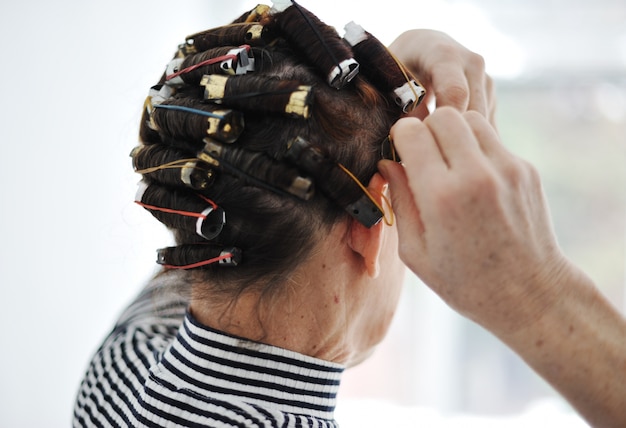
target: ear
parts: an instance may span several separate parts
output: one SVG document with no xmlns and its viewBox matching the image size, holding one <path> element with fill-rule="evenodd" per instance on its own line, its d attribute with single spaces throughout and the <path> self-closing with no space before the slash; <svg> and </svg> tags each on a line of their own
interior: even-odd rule
<svg viewBox="0 0 626 428">
<path fill-rule="evenodd" d="M 368 275 L 373 278 L 377 277 L 379 273 L 380 267 L 379 259 L 382 246 L 384 221 L 380 221 L 369 229 L 355 219 L 351 219 L 348 246 L 361 257 Z M 375 173 L 368 186 L 368 190 L 373 198 L 382 206 L 382 196 L 386 186 L 386 181 L 379 173 Z"/>
</svg>

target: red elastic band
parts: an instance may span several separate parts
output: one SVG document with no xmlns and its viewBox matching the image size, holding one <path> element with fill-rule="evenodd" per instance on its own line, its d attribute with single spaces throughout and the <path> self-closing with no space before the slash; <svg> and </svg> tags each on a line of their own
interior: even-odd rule
<svg viewBox="0 0 626 428">
<path fill-rule="evenodd" d="M 207 265 L 215 263 L 225 259 L 231 258 L 234 256 L 230 253 L 225 254 L 215 258 L 206 260 L 199 262 L 187 265 L 180 266 L 174 265 L 163 265 L 164 268 L 173 269 L 190 269 Z"/>
<path fill-rule="evenodd" d="M 177 214 L 192 217 L 206 219 L 207 216 L 201 213 L 190 212 L 177 210 L 166 208 L 145 204 L 139 201 L 134 202 L 145 208 L 150 210 L 154 210 L 168 213 Z M 214 210 L 216 206 L 215 204 Z"/>
</svg>

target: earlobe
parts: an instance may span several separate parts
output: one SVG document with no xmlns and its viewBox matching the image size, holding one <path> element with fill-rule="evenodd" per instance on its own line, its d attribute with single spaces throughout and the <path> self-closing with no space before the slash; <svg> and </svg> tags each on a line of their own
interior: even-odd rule
<svg viewBox="0 0 626 428">
<path fill-rule="evenodd" d="M 369 276 L 373 278 L 378 276 L 380 269 L 380 264 L 379 260 L 382 246 L 384 221 L 381 221 L 368 229 L 356 220 L 351 219 L 350 234 L 349 244 L 352 250 L 362 257 L 364 268 Z M 382 196 L 385 189 L 386 183 L 382 176 L 377 172 L 369 182 L 368 189 L 372 197 L 376 199 L 379 204 L 382 205 Z"/>
</svg>

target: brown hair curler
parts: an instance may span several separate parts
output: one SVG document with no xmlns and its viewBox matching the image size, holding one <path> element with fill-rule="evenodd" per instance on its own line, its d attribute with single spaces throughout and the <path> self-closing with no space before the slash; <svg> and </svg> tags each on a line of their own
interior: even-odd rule
<svg viewBox="0 0 626 428">
<path fill-rule="evenodd" d="M 233 23 L 244 23 L 257 22 L 262 20 L 268 14 L 270 10 L 270 6 L 263 4 L 259 4 L 251 10 L 243 14 L 239 17 L 234 20 Z"/>
<path fill-rule="evenodd" d="M 207 240 L 211 240 L 217 237 L 223 229 L 226 219 L 224 210 L 211 201 L 199 196 L 145 181 L 140 181 L 135 202 L 150 211 L 154 217 L 170 228 L 194 232 L 201 237 Z"/>
<path fill-rule="evenodd" d="M 205 75 L 200 84 L 205 87 L 205 101 L 226 105 L 234 108 L 281 113 L 297 117 L 308 118 L 313 100 L 313 94 L 312 87 L 293 80 L 282 80 L 260 76 L 243 76 L 231 77 L 220 75 Z"/>
<path fill-rule="evenodd" d="M 398 106 L 405 112 L 410 111 L 420 103 L 425 94 L 425 89 L 410 73 L 389 51 L 378 39 L 354 22 L 350 22 L 345 27 L 346 32 L 344 38 L 352 47 L 353 52 L 361 65 L 361 72 L 382 92 L 391 95 Z"/>
<path fill-rule="evenodd" d="M 211 49 L 198 54 L 190 55 L 183 58 L 175 58 L 167 65 L 166 70 L 165 83 L 170 86 L 177 87 L 187 84 L 197 85 L 205 74 L 219 73 L 220 72 L 232 75 L 245 74 L 250 71 L 254 71 L 254 58 L 251 49 L 249 45 L 243 45 L 239 47 L 224 47 Z"/>
<path fill-rule="evenodd" d="M 220 266 L 236 266 L 240 264 L 242 260 L 242 251 L 236 247 L 226 247 L 218 245 L 199 243 L 162 248 L 157 250 L 157 263 L 166 268 L 175 269 L 191 269 L 216 264 Z"/>
<path fill-rule="evenodd" d="M 296 138 L 289 142 L 285 154 L 285 158 L 312 176 L 318 188 L 328 197 L 340 205 L 355 219 L 368 228 L 376 224 L 382 219 L 384 214 L 380 209 L 359 186 L 357 179 L 351 173 L 347 174 L 345 167 L 342 167 L 327 156 L 323 149 L 300 137 Z M 348 182 L 350 191 L 346 194 L 338 191 L 338 186 L 329 185 L 332 179 Z M 350 198 L 350 195 L 361 195 L 356 198 Z"/>
<path fill-rule="evenodd" d="M 286 0 L 280 1 L 275 0 L 271 12 L 273 19 L 273 23 L 267 25 L 275 25 L 283 36 L 307 57 L 311 63 L 317 66 L 332 87 L 339 89 L 345 86 L 358 74 L 359 64 L 353 57 L 350 47 L 340 38 L 335 29 L 325 24 L 312 13 L 295 2 Z"/>
<path fill-rule="evenodd" d="M 191 98 L 179 99 L 174 98 L 153 106 L 150 118 L 150 122 L 154 129 L 168 136 L 186 140 L 202 141 L 206 136 L 226 143 L 232 143 L 238 139 L 244 128 L 243 114 L 235 110 L 226 109 L 216 105 L 204 103 Z"/>
<path fill-rule="evenodd" d="M 225 145 L 207 138 L 204 150 L 197 155 L 199 159 L 252 185 L 266 189 L 278 194 L 295 196 L 303 200 L 308 200 L 313 196 L 314 188 L 312 181 L 308 178 L 301 175 L 297 169 L 273 159 L 261 152 L 255 152 L 238 148 L 230 145 Z"/>
<path fill-rule="evenodd" d="M 263 46 L 272 41 L 274 37 L 270 29 L 256 22 L 250 22 L 246 23 L 236 23 L 203 31 L 186 37 L 186 45 L 193 48 L 196 52 L 201 52 L 210 49 L 223 46 L 238 46 L 244 44 L 248 44 L 252 46 Z"/>
<path fill-rule="evenodd" d="M 215 180 L 215 172 L 209 165 L 194 158 L 190 158 L 186 153 L 180 150 L 163 145 L 140 145 L 133 149 L 131 153 L 134 168 L 136 172 L 149 177 L 151 180 L 174 187 L 185 187 L 200 191 L 208 188 Z"/>
</svg>

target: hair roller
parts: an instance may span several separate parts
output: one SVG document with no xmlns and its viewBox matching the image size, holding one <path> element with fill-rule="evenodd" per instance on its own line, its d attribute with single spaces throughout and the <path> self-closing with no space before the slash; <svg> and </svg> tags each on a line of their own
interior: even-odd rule
<svg viewBox="0 0 626 428">
<path fill-rule="evenodd" d="M 354 218 L 368 228 L 379 222 L 383 217 L 383 213 L 362 190 L 353 175 L 348 176 L 337 163 L 331 160 L 321 148 L 313 145 L 301 137 L 297 137 L 288 144 L 285 158 L 312 176 L 318 188 L 328 197 L 339 205 Z M 330 186 L 326 183 L 334 182 L 333 178 L 338 180 L 349 187 Z M 355 199 L 354 195 L 359 195 Z"/>
<path fill-rule="evenodd" d="M 131 153 L 134 167 L 137 172 L 149 177 L 151 180 L 171 186 L 176 187 L 184 186 L 197 190 L 205 190 L 212 184 L 215 178 L 215 174 L 214 170 L 204 163 L 194 158 L 190 158 L 182 151 L 159 144 L 157 145 L 143 146 L 137 146 Z"/>
<path fill-rule="evenodd" d="M 186 44 L 193 47 L 196 51 L 200 52 L 222 46 L 238 46 L 244 44 L 248 44 L 254 46 L 263 46 L 274 38 L 269 29 L 257 22 L 251 22 L 247 23 L 237 23 L 208 30 L 191 35 L 186 38 Z"/>
<path fill-rule="evenodd" d="M 230 75 L 244 74 L 250 71 L 254 71 L 254 60 L 250 45 L 243 45 L 237 48 L 225 47 L 211 49 L 198 54 L 188 56 L 184 58 L 175 58 L 168 65 L 166 69 L 166 74 L 165 83 L 170 86 L 177 87 L 186 84 L 198 84 L 204 74 L 209 74 L 222 72 Z"/>
<path fill-rule="evenodd" d="M 222 230 L 226 221 L 224 210 L 211 201 L 199 196 L 141 181 L 134 201 L 150 211 L 154 217 L 170 228 L 194 232 L 204 239 L 211 240 L 217 237 Z"/>
<path fill-rule="evenodd" d="M 202 141 L 206 136 L 227 143 L 232 143 L 238 139 L 244 128 L 243 114 L 238 111 L 222 108 L 218 106 L 201 102 L 190 98 L 184 99 L 172 99 L 160 104 L 153 105 L 151 121 L 156 130 L 170 137 L 186 140 Z"/>
<path fill-rule="evenodd" d="M 212 165 L 242 180 L 248 184 L 269 190 L 279 194 L 295 196 L 303 200 L 308 200 L 313 196 L 314 188 L 312 181 L 308 178 L 302 176 L 297 169 L 279 162 L 260 152 L 253 152 L 207 139 L 204 150 L 198 155 L 199 159 Z"/>
<path fill-rule="evenodd" d="M 371 34 L 367 32 L 358 24 L 351 22 L 345 26 L 346 32 L 344 38 L 352 47 L 355 56 L 362 65 L 362 73 L 382 92 L 392 95 L 397 105 L 406 113 L 419 104 L 425 95 L 425 89 L 411 76 L 409 71 L 398 61 L 380 41 Z"/>
<path fill-rule="evenodd" d="M 311 63 L 316 65 L 332 87 L 339 89 L 345 86 L 358 74 L 359 64 L 353 57 L 350 47 L 342 40 L 334 29 L 324 23 L 312 13 L 295 2 L 290 0 L 274 0 L 271 12 L 273 16 L 273 22 L 279 29 L 282 35 L 307 57 Z"/>
<path fill-rule="evenodd" d="M 240 264 L 242 260 L 242 251 L 236 247 L 226 247 L 208 244 L 190 244 L 173 247 L 162 248 L 157 250 L 157 263 L 171 269 L 193 269 L 211 265 L 228 266 L 236 266 Z"/>
<path fill-rule="evenodd" d="M 270 6 L 263 4 L 258 4 L 257 6 L 248 12 L 245 13 L 233 21 L 233 23 L 244 23 L 257 22 L 264 18 L 263 17 L 267 15 L 270 10 Z"/>
<path fill-rule="evenodd" d="M 235 78 L 221 75 L 205 75 L 200 84 L 206 88 L 204 96 L 206 101 L 223 104 L 235 108 L 246 110 L 264 111 L 285 114 L 296 117 L 309 118 L 310 110 L 313 99 L 312 86 L 302 85 L 299 81 L 289 80 L 281 80 L 259 76 L 239 76 Z"/>
</svg>

